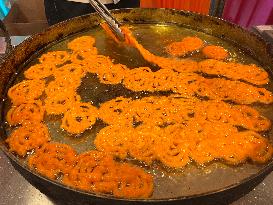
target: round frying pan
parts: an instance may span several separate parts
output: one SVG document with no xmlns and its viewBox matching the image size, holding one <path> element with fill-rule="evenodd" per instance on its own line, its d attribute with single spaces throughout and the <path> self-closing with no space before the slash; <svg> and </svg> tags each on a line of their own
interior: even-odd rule
<svg viewBox="0 0 273 205">
<path fill-rule="evenodd" d="M 273 165 L 272 161 L 264 165 L 259 165 L 247 163 L 236 167 L 227 166 L 220 163 L 214 163 L 204 167 L 198 167 L 192 164 L 182 170 L 176 171 L 166 169 L 155 163 L 150 167 L 143 167 L 149 172 L 154 173 L 155 187 L 153 195 L 147 199 L 121 199 L 108 195 L 86 192 L 71 188 L 46 178 L 29 169 L 26 165 L 26 160 L 18 157 L 9 152 L 5 140 L 10 130 L 5 121 L 5 114 L 10 105 L 6 95 L 8 88 L 22 79 L 22 71 L 36 62 L 39 55 L 50 50 L 66 50 L 65 46 L 68 41 L 76 37 L 87 34 L 93 35 L 96 39 L 96 46 L 101 54 L 109 56 L 119 63 L 124 63 L 130 67 L 149 66 L 134 48 L 117 46 L 102 30 L 99 26 L 102 20 L 95 14 L 91 14 L 72 19 L 53 26 L 41 33 L 32 36 L 8 53 L 0 67 L 1 124 L 0 131 L 0 147 L 10 159 L 15 168 L 31 183 L 45 193 L 55 199 L 76 204 L 96 203 L 101 204 L 140 204 L 144 203 L 175 204 L 181 204 L 181 202 L 188 204 L 209 204 L 213 203 L 220 204 L 226 203 L 235 199 L 249 191 L 261 181 L 266 175 L 272 171 Z M 265 68 L 271 77 L 271 67 L 273 60 L 269 46 L 259 37 L 235 25 L 213 17 L 182 11 L 163 9 L 125 9 L 112 11 L 119 21 L 130 26 L 140 42 L 147 48 L 158 55 L 164 55 L 162 48 L 170 42 L 178 40 L 187 35 L 195 35 L 210 43 L 219 44 L 230 50 L 232 57 L 237 60 L 244 63 L 255 63 Z M 147 93 L 132 93 L 119 86 L 111 86 L 101 85 L 95 77 L 91 75 L 83 79 L 81 87 L 78 91 L 84 101 L 93 101 L 97 105 L 118 96 L 135 97 L 145 95 Z M 49 119 L 45 120 L 49 127 L 53 140 L 69 144 L 79 152 L 83 152 L 94 148 L 93 141 L 97 132 L 104 126 L 102 122 L 97 122 L 93 128 L 77 138 L 70 136 L 59 130 L 58 119 Z M 273 106 L 253 105 L 265 116 L 272 120 Z M 273 142 L 273 132 L 263 133 Z M 266 88 L 272 91 L 272 82 Z"/>
</svg>

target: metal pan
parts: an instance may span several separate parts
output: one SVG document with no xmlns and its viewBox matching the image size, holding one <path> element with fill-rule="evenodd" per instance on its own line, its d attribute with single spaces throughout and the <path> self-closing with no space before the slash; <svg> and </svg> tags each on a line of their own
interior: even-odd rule
<svg viewBox="0 0 273 205">
<path fill-rule="evenodd" d="M 221 204 L 235 199 L 249 191 L 263 179 L 266 175 L 272 171 L 273 165 L 272 161 L 265 165 L 246 164 L 236 167 L 226 166 L 220 163 L 214 163 L 206 167 L 198 168 L 193 165 L 187 166 L 183 171 L 173 172 L 162 168 L 157 164 L 144 168 L 155 174 L 155 188 L 153 196 L 148 199 L 121 199 L 108 195 L 90 193 L 70 188 L 59 183 L 48 179 L 28 169 L 24 159 L 19 158 L 9 152 L 4 141 L 10 131 L 5 122 L 5 115 L 9 105 L 9 101 L 6 96 L 7 91 L 10 86 L 22 79 L 22 71 L 37 61 L 37 57 L 42 53 L 51 50 L 63 50 L 67 41 L 84 34 L 90 34 L 96 37 L 96 46 L 101 54 L 107 55 L 119 62 L 132 67 L 149 65 L 142 58 L 134 48 L 119 47 L 106 36 L 99 26 L 101 19 L 95 14 L 90 14 L 72 19 L 53 26 L 41 33 L 31 36 L 7 55 L 0 67 L 0 91 L 1 101 L 0 108 L 1 112 L 0 147 L 11 160 L 16 169 L 32 184 L 57 201 L 73 202 L 73 204 L 83 203 L 114 204 L 140 204 L 144 203 L 177 204 L 182 202 L 190 204 L 209 204 L 214 203 Z M 220 44 L 229 49 L 235 59 L 247 63 L 255 63 L 261 65 L 272 75 L 271 68 L 273 60 L 269 46 L 259 37 L 237 26 L 216 18 L 188 12 L 164 9 L 126 9 L 112 11 L 119 21 L 128 24 L 144 46 L 157 54 L 162 55 L 162 46 L 184 35 L 197 35 L 209 42 Z M 92 100 L 96 105 L 121 95 L 127 96 L 146 95 L 146 93 L 135 94 L 119 86 L 107 86 L 100 84 L 92 74 L 84 79 L 78 92 L 82 95 L 82 99 L 87 102 Z M 102 122 L 97 122 L 93 129 L 86 132 L 79 138 L 74 138 L 59 130 L 58 119 L 49 119 L 45 120 L 49 127 L 53 140 L 70 144 L 80 153 L 94 148 L 92 143 L 98 130 L 104 126 Z M 265 116 L 272 120 L 273 106 L 267 106 L 255 105 Z M 273 141 L 273 134 L 270 130 L 266 135 Z M 272 91 L 272 82 L 266 87 Z"/>
</svg>

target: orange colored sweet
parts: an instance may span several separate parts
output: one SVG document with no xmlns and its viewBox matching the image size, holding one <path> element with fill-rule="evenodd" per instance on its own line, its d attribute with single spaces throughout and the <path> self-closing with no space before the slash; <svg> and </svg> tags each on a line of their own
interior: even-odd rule
<svg viewBox="0 0 273 205">
<path fill-rule="evenodd" d="M 236 165 L 250 160 L 256 163 L 267 163 L 273 155 L 273 148 L 268 139 L 257 132 L 268 131 L 272 125 L 270 121 L 253 108 L 242 104 L 251 104 L 255 102 L 269 104 L 273 102 L 273 96 L 271 92 L 255 85 L 263 85 L 269 82 L 267 71 L 255 65 L 246 65 L 216 60 L 226 58 L 221 54 L 221 50 L 212 51 L 206 47 L 203 51 L 209 50 L 212 59 L 197 62 L 193 60 L 185 59 L 167 58 L 154 55 L 137 42 L 129 28 L 123 27 L 126 43 L 138 49 L 143 58 L 161 68 L 154 72 L 148 67 L 142 67 L 130 69 L 125 65 L 116 63 L 109 57 L 102 55 L 98 55 L 97 50 L 94 46 L 96 40 L 91 36 L 83 36 L 75 39 L 68 43 L 69 52 L 65 51 L 51 51 L 42 55 L 39 59 L 39 64 L 31 66 L 23 73 L 29 80 L 25 80 L 11 87 L 8 92 L 12 105 L 6 117 L 9 124 L 22 126 L 12 131 L 6 141 L 11 151 L 23 157 L 30 151 L 35 152 L 29 157 L 28 166 L 48 178 L 58 180 L 69 186 L 93 192 L 112 194 L 117 197 L 138 198 L 146 198 L 152 195 L 153 189 L 153 177 L 142 169 L 129 164 L 115 161 L 116 157 L 122 160 L 130 157 L 149 165 L 156 161 L 167 167 L 182 169 L 193 161 L 198 165 L 204 165 L 215 160 L 220 160 L 227 164 Z M 48 115 L 58 115 L 62 117 L 61 128 L 72 134 L 80 134 L 95 124 L 97 117 L 106 122 L 106 127 L 100 130 L 94 140 L 97 151 L 93 150 L 78 155 L 73 148 L 65 144 L 49 142 L 50 138 L 47 127 L 43 124 L 44 112 Z M 98 109 L 90 103 L 82 103 L 78 90 L 82 79 L 87 73 L 97 74 L 99 81 L 104 84 L 119 84 L 132 91 L 149 91 L 149 97 L 133 98 L 119 97 L 100 104 Z M 177 57 L 199 49 L 203 47 L 203 41 L 195 37 L 188 37 L 179 42 L 169 46 L 168 51 Z M 236 104 L 226 103 L 231 101 Z M 238 128 L 244 128 L 243 132 Z M 202 76 L 208 74 L 213 76 Z M 168 96 L 163 95 L 168 92 Z"/>
<path fill-rule="evenodd" d="M 33 100 L 37 100 L 42 94 L 45 88 L 45 81 L 41 80 L 24 80 L 17 84 L 16 84 L 9 89 L 8 91 L 8 95 L 14 105 L 19 105 L 23 103 L 32 102 Z"/>
<path fill-rule="evenodd" d="M 14 152 L 21 156 L 26 156 L 27 152 L 38 148 L 49 141 L 50 141 L 50 138 L 49 133 L 47 128 L 44 124 L 38 123 L 31 123 L 33 124 L 28 124 L 24 125 L 13 131 L 9 137 L 6 140 L 9 146 L 9 150 Z"/>
<path fill-rule="evenodd" d="M 221 60 L 226 59 L 229 55 L 228 53 L 223 47 L 219 46 L 211 45 L 207 45 L 209 46 L 205 46 L 202 50 L 202 53 L 208 58 L 212 59 Z"/>
<path fill-rule="evenodd" d="M 97 50 L 95 46 L 94 48 L 95 40 L 92 36 L 80 36 L 82 37 L 78 37 L 68 43 L 68 48 L 74 51 L 78 51 L 83 52 L 88 51 L 94 53 L 92 54 L 97 54 Z"/>
<path fill-rule="evenodd" d="M 68 61 L 70 57 L 70 54 L 66 51 L 51 51 L 44 54 L 39 58 L 39 62 L 43 64 L 54 66 L 61 65 Z"/>
<path fill-rule="evenodd" d="M 91 127 L 94 123 L 95 125 L 97 115 L 97 111 L 96 107 L 93 106 L 88 103 L 75 103 L 66 111 L 62 120 L 61 128 L 72 134 L 79 134 L 86 130 L 86 129 Z"/>
<path fill-rule="evenodd" d="M 204 44 L 204 43 L 201 39 L 197 37 L 188 36 L 184 38 L 183 37 L 182 41 L 178 42 L 174 42 L 170 44 L 166 47 L 166 51 L 173 56 L 183 56 L 191 52 L 196 51 L 202 48 Z"/>
<path fill-rule="evenodd" d="M 10 110 L 8 111 L 7 116 L 7 122 L 11 125 L 13 125 L 39 122 L 43 121 L 44 113 L 45 111 L 41 101 L 39 100 L 28 103 L 23 103 L 18 106 L 12 106 Z"/>
<path fill-rule="evenodd" d="M 43 79 L 52 75 L 55 68 L 55 66 L 51 64 L 42 63 L 40 64 L 36 64 L 30 67 L 24 72 L 24 76 L 28 79 Z"/>
<path fill-rule="evenodd" d="M 229 62 L 225 62 L 217 60 L 212 59 L 208 59 L 208 60 L 201 61 L 198 63 L 199 71 L 205 73 L 214 75 L 218 75 L 227 77 L 234 80 L 243 80 L 257 85 L 261 85 L 266 84 L 269 82 L 268 73 L 263 69 L 254 64 L 250 65 L 246 65 L 238 63 Z"/>
<path fill-rule="evenodd" d="M 79 188 L 88 191 L 92 191 L 96 192 L 112 194 L 117 197 L 138 198 L 145 198 L 149 197 L 152 193 L 153 189 L 153 179 L 151 175 L 146 173 L 140 168 L 135 167 L 126 163 L 119 163 L 114 161 L 112 156 L 108 154 L 96 151 L 90 151 L 85 153 L 78 155 L 75 165 L 63 178 L 63 183 L 64 183 L 70 186 Z"/>
<path fill-rule="evenodd" d="M 76 158 L 76 154 L 77 154 L 73 148 L 68 145 L 59 143 L 45 143 L 40 149 L 36 150 L 35 154 L 29 157 L 28 162 L 29 167 L 36 170 L 39 173 L 51 179 L 56 179 L 61 176 L 61 175 L 66 174 L 72 169 L 74 164 L 75 164 Z"/>
</svg>

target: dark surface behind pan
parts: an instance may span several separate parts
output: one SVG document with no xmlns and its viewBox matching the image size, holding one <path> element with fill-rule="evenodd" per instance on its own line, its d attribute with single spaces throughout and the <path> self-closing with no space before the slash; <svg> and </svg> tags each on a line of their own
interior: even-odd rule
<svg viewBox="0 0 273 205">
<path fill-rule="evenodd" d="M 188 12 L 160 9 L 135 9 L 131 10 L 125 10 L 115 11 L 117 18 L 123 22 L 136 23 L 173 23 L 191 27 L 193 29 L 234 42 L 266 67 L 272 64 L 272 59 L 270 53 L 269 47 L 265 44 L 263 40 L 252 34 L 245 31 L 234 25 L 226 23 L 221 20 L 210 17 L 193 14 Z M 6 59 L 0 69 L 0 92 L 3 99 L 5 96 L 5 89 L 8 81 L 12 75 L 16 72 L 17 68 L 21 65 L 31 56 L 37 51 L 43 48 L 50 43 L 61 39 L 72 34 L 80 32 L 91 28 L 99 24 L 100 20 L 96 15 L 87 15 L 70 20 L 57 25 L 50 28 L 43 33 L 35 35 L 17 47 Z M 43 192 L 56 199 L 66 199 L 70 201 L 77 201 L 82 200 L 86 202 L 92 198 L 94 202 L 97 200 L 98 204 L 109 203 L 113 204 L 113 200 L 118 204 L 139 203 L 144 201 L 116 200 L 110 197 L 96 196 L 69 189 L 59 184 L 54 183 L 29 171 L 27 168 L 23 167 L 17 159 L 11 154 L 7 150 L 3 142 L 5 137 L 2 137 L 0 144 L 4 151 L 13 161 L 13 163 L 19 172 L 28 180 Z M 146 203 L 157 203 L 166 204 L 166 202 L 175 204 L 182 200 L 190 204 L 201 204 L 198 202 L 202 201 L 202 204 L 211 204 L 212 202 L 220 204 L 224 201 L 226 202 L 240 196 L 249 191 L 267 175 L 272 170 L 272 162 L 258 173 L 246 180 L 241 181 L 234 185 L 214 193 L 209 193 L 198 196 L 177 198 L 170 200 L 146 200 Z M 4 136 L 3 127 L 1 127 L 1 136 Z M 1 120 L 3 123 L 3 115 L 1 115 Z M 1 111 L 3 104 L 1 103 Z"/>
</svg>

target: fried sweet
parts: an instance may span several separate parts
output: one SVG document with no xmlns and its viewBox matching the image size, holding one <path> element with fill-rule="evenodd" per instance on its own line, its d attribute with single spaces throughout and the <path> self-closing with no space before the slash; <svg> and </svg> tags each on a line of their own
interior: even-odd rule
<svg viewBox="0 0 273 205">
<path fill-rule="evenodd" d="M 68 145 L 59 143 L 45 143 L 40 149 L 36 150 L 35 154 L 29 157 L 28 162 L 28 166 L 32 169 L 34 169 L 39 173 L 51 179 L 56 179 L 62 175 L 67 174 L 73 167 L 75 163 L 76 159 L 76 153 L 74 149 Z"/>
<path fill-rule="evenodd" d="M 228 164 L 237 164 L 244 163 L 248 158 L 255 162 L 265 163 L 271 158 L 273 154 L 271 145 L 268 140 L 257 133 L 253 131 L 249 131 L 239 132 L 237 128 L 231 124 L 219 121 L 204 121 L 205 118 L 197 118 L 190 121 L 186 120 L 181 123 L 172 124 L 162 127 L 157 127 L 145 122 L 135 128 L 127 125 L 116 124 L 103 128 L 97 135 L 94 143 L 98 150 L 109 153 L 116 157 L 123 159 L 128 156 L 130 156 L 146 164 L 151 164 L 154 160 L 158 160 L 167 167 L 176 168 L 183 168 L 193 160 L 199 165 L 203 165 L 215 160 L 221 160 Z"/>
<path fill-rule="evenodd" d="M 245 105 L 230 105 L 230 104 L 219 101 L 215 100 L 217 101 L 213 101 L 201 102 L 204 104 L 204 108 L 200 106 L 200 108 L 206 111 L 202 111 L 198 109 L 200 113 L 201 112 L 204 112 L 207 120 L 212 121 L 217 121 L 225 123 L 229 123 L 235 126 L 240 126 L 244 128 L 259 132 L 269 130 L 271 127 L 271 121 L 265 117 L 263 116 L 256 110 L 255 109 Z"/>
<path fill-rule="evenodd" d="M 133 100 L 129 98 L 118 97 L 118 98 L 108 101 L 102 104 L 99 110 L 99 118 L 110 125 L 118 124 L 121 125 L 125 125 L 133 127 L 143 124 L 162 127 L 173 124 L 182 123 L 186 121 L 193 121 L 197 120 L 228 123 L 234 126 L 239 126 L 259 132 L 269 130 L 271 126 L 270 120 L 261 115 L 258 111 L 248 106 L 242 105 L 233 105 L 220 101 L 215 100 L 203 101 L 199 100 L 196 98 L 184 98 L 178 95 L 168 97 L 164 96 L 158 97 L 154 96 Z"/>
<path fill-rule="evenodd" d="M 108 126 L 102 129 L 97 135 L 94 141 L 97 150 L 104 152 L 109 153 L 118 158 L 123 159 L 127 157 L 129 147 L 131 143 L 131 137 L 133 133 L 134 130 L 130 127 L 126 126 L 122 126 L 118 124 L 113 126 Z M 126 132 L 120 130 L 124 130 L 125 127 L 126 131 Z"/>
<path fill-rule="evenodd" d="M 76 92 L 77 87 L 80 86 L 81 81 L 79 80 L 81 79 L 66 78 L 62 78 L 60 77 L 49 83 L 45 89 L 46 97 L 47 98 L 43 101 L 45 102 L 45 107 L 47 114 L 57 115 L 65 113 L 69 108 L 73 107 L 73 105 L 81 100 L 81 98 Z"/>
<path fill-rule="evenodd" d="M 97 73 L 99 76 L 100 82 L 106 84 L 117 84 L 121 83 L 124 78 L 126 75 L 128 71 L 128 69 L 125 65 L 119 64 L 114 64 L 113 66 L 109 67 L 108 67 L 104 69 L 101 68 L 96 71 L 98 71 Z"/>
<path fill-rule="evenodd" d="M 188 136 L 189 132 L 185 132 L 185 128 L 181 128 L 184 126 L 179 125 L 177 126 L 169 126 L 164 129 L 163 128 L 164 135 L 160 138 L 159 138 L 155 144 L 154 150 L 158 160 L 163 164 L 168 167 L 175 168 L 180 168 L 184 167 L 189 163 L 191 162 L 190 157 L 189 157 L 191 152 L 194 148 L 196 143 L 197 138 L 191 138 Z"/>
<path fill-rule="evenodd" d="M 24 125 L 13 131 L 11 134 L 6 140 L 9 146 L 9 150 L 16 153 L 21 156 L 26 156 L 27 152 L 38 148 L 49 141 L 50 141 L 50 136 L 47 128 L 44 124 L 38 123 L 33 123 L 25 125 Z"/>
<path fill-rule="evenodd" d="M 146 173 L 141 169 L 128 164 L 122 164 L 114 161 L 112 156 L 106 153 L 95 151 L 89 151 L 89 152 L 81 154 L 77 158 L 76 163 L 72 170 L 63 178 L 63 183 L 64 183 L 70 186 L 79 188 L 88 191 L 93 191 L 95 192 L 112 194 L 117 197 L 138 198 L 144 198 L 148 197 L 152 194 L 153 188 L 153 180 L 152 176 Z"/>
<path fill-rule="evenodd" d="M 273 153 L 272 151 L 272 147 L 269 143 L 267 139 L 256 133 L 251 131 L 243 131 L 245 132 L 240 132 L 230 136 L 227 138 L 215 138 L 214 141 L 210 140 L 211 146 L 217 146 L 213 148 L 211 147 L 211 151 L 212 155 L 215 159 L 219 158 L 225 161 L 226 163 L 236 165 L 245 162 L 247 158 L 255 162 L 260 163 L 264 163 L 270 159 L 271 159 Z"/>
<path fill-rule="evenodd" d="M 268 104 L 272 102 L 272 98 L 271 93 L 262 88 L 256 88 L 239 82 L 235 82 L 227 81 L 224 79 L 206 79 L 198 75 L 188 74 L 190 77 L 186 76 L 186 74 L 182 73 L 176 76 L 178 77 L 177 82 L 168 82 L 168 87 L 161 87 L 157 85 L 167 84 L 162 82 L 167 82 L 168 76 L 165 72 L 165 81 L 161 82 L 162 77 L 160 75 L 162 71 L 158 71 L 160 74 L 153 73 L 146 68 L 145 69 L 139 68 L 139 69 L 131 71 L 125 76 L 124 83 L 126 87 L 135 91 L 147 90 L 148 91 L 161 91 L 160 87 L 165 89 L 164 90 L 170 89 L 174 91 L 182 94 L 183 93 L 188 94 L 190 91 L 192 96 L 196 94 L 213 99 L 230 100 L 239 103 L 246 104 L 250 104 L 256 102 L 256 98 L 260 102 Z M 161 57 L 154 56 L 153 54 L 149 54 L 131 35 L 128 36 L 130 42 L 148 56 L 146 57 L 153 60 L 150 62 L 156 63 L 161 65 L 165 64 L 169 66 L 174 70 L 179 72 L 186 71 L 195 71 L 199 69 L 196 63 L 195 65 L 190 61 L 180 61 L 184 64 L 187 62 L 191 66 L 181 66 L 175 59 L 170 61 L 170 59 L 166 59 Z M 222 86 L 223 84 L 227 85 L 228 83 L 230 87 L 238 88 L 229 93 L 226 92 L 225 86 Z M 199 81 L 190 85 L 180 85 L 184 82 L 188 83 L 190 81 Z M 241 98 L 245 97 L 249 98 L 245 100 L 241 99 L 237 99 L 237 96 L 241 94 L 242 92 Z M 171 76 L 174 71 L 169 71 Z M 99 75 L 102 80 L 104 75 Z M 254 94 L 249 94 L 250 89 Z M 185 77 L 190 80 L 186 82 Z M 102 68 L 100 72 L 105 71 Z M 220 85 L 217 84 L 220 82 Z M 181 83 L 180 78 L 182 81 Z"/>
<path fill-rule="evenodd" d="M 59 115 L 64 113 L 72 107 L 73 107 L 75 103 L 80 102 L 81 97 L 79 95 L 75 95 L 74 91 L 73 93 L 69 93 L 72 95 L 68 95 L 68 93 L 59 94 L 53 95 L 49 97 L 49 95 L 45 100 L 45 109 L 47 114 L 50 115 Z"/>
<path fill-rule="evenodd" d="M 116 164 L 112 156 L 108 155 L 104 153 L 93 150 L 82 154 L 78 155 L 75 162 L 75 166 L 63 177 L 63 183 L 67 185 L 79 188 L 84 190 L 91 191 L 106 193 L 110 194 L 117 185 L 113 177 L 116 175 Z M 104 187 L 103 183 L 104 181 Z"/>
<path fill-rule="evenodd" d="M 70 60 L 70 54 L 66 51 L 51 51 L 42 55 L 39 59 L 39 61 L 41 64 L 49 66 L 50 65 L 55 65 L 53 66 L 61 65 Z"/>
<path fill-rule="evenodd" d="M 7 121 L 10 125 L 25 124 L 41 122 L 43 119 L 45 110 L 40 100 L 39 100 L 28 103 L 23 103 L 18 106 L 12 106 L 10 110 L 8 111 L 6 119 L 7 119 Z"/>
<path fill-rule="evenodd" d="M 273 102 L 273 97 L 272 93 L 264 88 L 260 88 L 238 81 L 233 81 L 222 79 L 203 79 L 203 80 L 196 83 L 196 89 L 195 93 L 199 95 L 204 97 L 208 97 L 211 99 L 228 100 L 241 104 L 251 104 L 255 102 L 261 102 L 259 103 L 269 104 Z"/>
<path fill-rule="evenodd" d="M 140 125 L 132 131 L 132 133 L 130 137 L 130 142 L 128 151 L 130 155 L 131 156 L 138 160 L 147 163 L 145 164 L 150 164 L 155 160 L 157 156 L 156 157 L 155 147 L 159 140 L 158 138 L 160 137 L 162 130 L 158 127 L 152 126 Z"/>
<path fill-rule="evenodd" d="M 86 52 L 74 52 L 71 57 L 71 61 L 76 64 L 82 65 L 85 72 L 95 73 L 99 73 L 99 71 L 103 71 L 107 70 L 113 66 L 114 65 L 112 61 L 108 56 L 100 55 L 93 55 L 93 53 L 88 51 L 84 51 Z"/>
<path fill-rule="evenodd" d="M 130 98 L 118 97 L 114 99 L 106 102 L 102 104 L 101 105 L 98 112 L 99 112 L 99 118 L 103 119 L 103 121 L 109 124 L 113 124 L 114 121 L 117 120 L 116 123 L 122 124 L 127 123 L 131 124 L 131 119 L 130 121 L 131 116 L 129 113 L 125 113 L 124 107 L 127 107 L 129 102 L 132 100 Z"/>
<path fill-rule="evenodd" d="M 158 66 L 164 69 L 175 70 L 179 71 L 180 72 L 193 72 L 198 70 L 198 67 L 196 62 L 191 60 L 185 59 L 178 60 L 176 59 L 160 57 L 153 54 L 146 49 L 140 44 L 137 41 L 130 30 L 126 27 L 122 27 L 122 31 L 125 35 L 125 42 L 130 45 L 134 47 L 138 50 L 145 60 Z"/>
<path fill-rule="evenodd" d="M 228 51 L 226 51 L 223 47 L 214 45 L 207 45 L 209 46 L 205 46 L 202 50 L 202 52 L 207 58 L 219 60 L 223 60 L 227 58 L 229 56 Z"/>
<path fill-rule="evenodd" d="M 192 161 L 199 165 L 204 165 L 215 160 L 220 160 L 227 164 L 236 165 L 251 160 L 258 163 L 265 163 L 270 160 L 273 154 L 273 149 L 268 139 L 257 133 L 269 130 L 271 125 L 270 121 L 253 108 L 242 104 L 250 104 L 256 102 L 268 104 L 273 102 L 272 93 L 263 88 L 248 84 L 262 85 L 268 83 L 268 74 L 263 69 L 253 65 L 245 65 L 211 59 L 199 62 L 187 59 L 166 58 L 154 55 L 139 44 L 130 31 L 122 28 L 125 33 L 125 41 L 139 50 L 142 56 L 149 62 L 158 65 L 161 69 L 154 72 L 148 67 L 130 69 L 121 64 L 117 64 L 109 57 L 97 54 L 97 50 L 94 46 L 95 40 L 92 36 L 78 37 L 67 45 L 71 52 L 61 51 L 54 51 L 46 53 L 39 58 L 40 64 L 31 67 L 24 73 L 26 77 L 34 80 L 26 80 L 12 87 L 8 93 L 13 105 L 7 116 L 10 125 L 22 124 L 22 126 L 14 131 L 6 141 L 11 150 L 23 157 L 29 151 L 35 150 L 35 154 L 28 159 L 29 166 L 41 174 L 50 178 L 59 180 L 70 186 L 93 192 L 112 194 L 117 197 L 138 198 L 150 197 L 153 190 L 153 177 L 141 169 L 130 165 L 114 161 L 114 158 L 124 159 L 129 156 L 148 165 L 158 160 L 165 166 L 173 168 L 183 168 Z M 82 103 L 77 91 L 81 83 L 81 79 L 87 72 L 97 74 L 101 83 L 108 84 L 120 84 L 133 91 L 148 91 L 152 93 L 162 94 L 158 91 L 167 91 L 171 96 L 152 96 L 134 100 L 130 98 L 120 97 L 101 104 L 99 110 L 89 103 Z M 95 139 L 94 143 L 98 151 L 92 151 L 78 155 L 70 146 L 57 143 L 49 143 L 50 137 L 46 126 L 40 123 L 43 119 L 45 109 L 48 114 L 63 114 L 61 127 L 68 132 L 74 134 L 80 134 L 93 125 L 98 117 L 109 125 L 99 131 Z M 186 53 L 198 49 L 203 46 L 203 42 L 193 38 L 185 38 L 183 42 L 182 51 Z M 218 76 L 214 78 L 202 76 L 204 73 Z M 223 101 L 231 101 L 238 104 L 229 104 Z M 196 96 L 205 98 L 206 100 L 197 99 Z M 242 127 L 246 131 L 239 131 Z"/>
<path fill-rule="evenodd" d="M 61 128 L 72 134 L 79 134 L 83 132 L 94 124 L 95 124 L 98 113 L 97 108 L 93 106 L 88 103 L 81 103 L 79 102 L 74 104 L 70 109 L 66 111 L 62 120 Z"/>
<path fill-rule="evenodd" d="M 97 53 L 97 49 L 95 46 L 94 48 L 95 40 L 92 36 L 80 36 L 82 37 L 78 37 L 71 41 L 67 44 L 68 48 L 74 51 L 86 52 L 84 51 L 92 52 L 92 54 L 96 55 Z"/>
<path fill-rule="evenodd" d="M 70 64 L 66 64 L 54 69 L 53 72 L 54 77 L 57 79 L 61 78 L 64 79 L 68 78 L 72 80 L 78 81 L 85 75 L 85 71 L 83 67 L 81 65 L 73 63 L 68 63 Z"/>
<path fill-rule="evenodd" d="M 237 63 L 231 63 L 219 62 L 219 65 L 215 66 L 214 63 L 219 61 L 213 60 L 202 61 L 197 67 L 197 62 L 186 59 L 180 59 L 182 60 L 161 57 L 153 54 L 146 49 L 140 44 L 137 41 L 130 30 L 123 26 L 122 30 L 125 35 L 126 43 L 138 49 L 143 58 L 149 62 L 153 63 L 164 69 L 173 70 L 180 72 L 201 72 L 209 74 L 220 75 L 225 76 L 229 78 L 237 80 L 237 79 L 241 79 L 255 84 L 260 85 L 264 84 L 268 82 L 268 75 L 266 71 L 254 65 L 244 65 Z"/>
<path fill-rule="evenodd" d="M 45 81 L 41 80 L 24 80 L 17 84 L 16 84 L 9 89 L 8 91 L 8 95 L 14 105 L 19 105 L 23 103 L 32 102 L 33 100 L 37 100 L 42 94 L 45 88 Z"/>
<path fill-rule="evenodd" d="M 258 85 L 262 85 L 268 83 L 269 81 L 268 73 L 263 69 L 253 64 L 249 65 L 246 65 L 238 63 L 228 62 L 224 62 L 212 59 L 207 59 L 209 60 L 205 60 L 198 63 L 199 71 L 204 73 L 224 76 L 234 80 L 242 80 Z"/>
<path fill-rule="evenodd" d="M 118 183 L 119 187 L 113 190 L 113 194 L 118 197 L 126 198 L 147 198 L 151 196 L 153 191 L 153 178 L 151 174 L 146 173 L 141 169 L 128 164 L 121 164 L 118 168 L 118 173 L 119 179 Z"/>
<path fill-rule="evenodd" d="M 188 36 L 184 38 L 183 37 L 182 41 L 178 42 L 174 42 L 170 44 L 166 47 L 166 51 L 173 56 L 183 56 L 191 52 L 196 51 L 202 48 L 204 44 L 204 43 L 200 38 L 193 36 Z"/>
<path fill-rule="evenodd" d="M 125 87 L 131 90 L 136 91 L 144 91 L 142 90 L 150 91 L 154 91 L 154 90 L 156 86 L 153 86 L 154 80 L 154 72 L 152 72 L 150 68 L 146 67 L 140 67 L 128 71 L 124 79 L 124 83 Z"/>
<path fill-rule="evenodd" d="M 24 73 L 24 76 L 28 79 L 43 79 L 48 77 L 52 75 L 55 68 L 55 66 L 51 64 L 41 63 L 43 64 L 37 64 L 33 65 L 27 69 Z"/>
<path fill-rule="evenodd" d="M 80 86 L 81 82 L 81 80 L 80 79 L 66 78 L 59 77 L 47 84 L 46 88 L 45 89 L 45 93 L 48 99 L 49 98 L 53 97 L 56 95 L 67 95 L 69 98 L 69 95 L 75 95 L 76 93 L 77 88 Z"/>
</svg>

